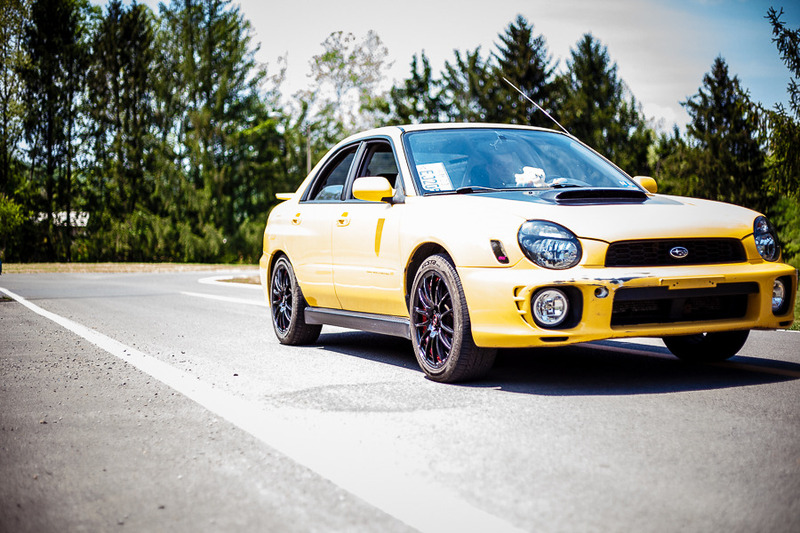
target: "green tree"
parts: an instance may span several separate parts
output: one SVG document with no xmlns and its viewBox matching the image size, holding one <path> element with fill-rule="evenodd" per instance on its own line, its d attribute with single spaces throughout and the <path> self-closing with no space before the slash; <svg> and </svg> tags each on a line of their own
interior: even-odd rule
<svg viewBox="0 0 800 533">
<path fill-rule="evenodd" d="M 22 226 L 25 220 L 22 207 L 4 194 L 0 192 L 0 265 L 5 254 L 6 245 L 8 238 L 14 235 L 18 228 Z"/>
<path fill-rule="evenodd" d="M 442 89 L 441 96 L 446 115 L 450 120 L 469 122 L 486 120 L 490 97 L 487 91 L 487 85 L 496 83 L 493 77 L 491 61 L 483 58 L 479 47 L 471 51 L 467 51 L 463 54 L 457 50 L 454 51 L 455 57 L 453 62 L 446 61 L 441 77 Z"/>
<path fill-rule="evenodd" d="M 87 54 L 86 36 L 89 7 L 85 0 L 38 0 L 32 4 L 30 19 L 26 26 L 24 45 L 25 51 L 30 60 L 21 72 L 24 88 L 24 104 L 26 108 L 24 127 L 28 146 L 32 181 L 44 192 L 44 202 L 33 207 L 46 215 L 46 227 L 43 245 L 49 259 L 71 259 L 72 228 L 70 215 L 74 205 L 74 159 L 80 116 L 81 99 L 83 94 Z M 58 211 L 66 214 L 58 225 L 55 215 Z"/>
<path fill-rule="evenodd" d="M 800 268 L 800 155 L 797 149 L 800 144 L 800 87 L 797 80 L 800 76 L 800 29 L 789 29 L 782 20 L 783 12 L 770 8 L 766 16 L 773 28 L 774 42 L 782 59 L 791 73 L 787 87 L 789 98 L 788 110 L 782 104 L 771 110 L 760 110 L 766 122 L 765 139 L 767 150 L 767 178 L 770 191 L 781 196 L 769 213 L 778 229 L 783 246 L 784 257 Z"/>
<path fill-rule="evenodd" d="M 152 184 L 145 181 L 151 170 L 147 167 L 152 149 L 153 96 L 152 77 L 155 55 L 153 44 L 154 39 L 153 14 L 146 6 L 135 4 L 126 9 L 119 0 L 111 0 L 94 36 L 93 51 L 88 83 L 89 93 L 88 110 L 93 120 L 94 153 L 98 167 L 97 172 L 106 183 L 103 206 L 112 213 L 131 213 L 152 191 Z"/>
<path fill-rule="evenodd" d="M 161 145 L 158 171 L 164 183 L 158 185 L 157 191 L 161 204 L 160 214 L 173 221 L 177 235 L 175 253 L 184 258 L 207 260 L 225 252 L 227 242 L 238 230 L 234 199 L 251 193 L 244 173 L 240 172 L 242 152 L 239 144 L 241 131 L 257 127 L 268 113 L 258 88 L 267 73 L 256 65 L 251 26 L 244 18 L 239 7 L 229 1 L 205 0 L 201 2 L 173 0 L 171 4 L 160 8 L 161 22 L 157 39 L 159 50 L 156 95 L 156 122 Z"/>
<path fill-rule="evenodd" d="M 790 78 L 787 87 L 789 98 L 789 110 L 780 104 L 773 110 L 763 112 L 768 124 L 767 142 L 769 151 L 768 165 L 769 169 L 769 182 L 772 189 L 781 194 L 789 196 L 796 200 L 800 200 L 800 153 L 797 148 L 800 144 L 800 87 L 797 80 L 800 76 L 800 29 L 790 29 L 782 19 L 783 9 L 778 11 L 771 7 L 766 15 L 773 28 L 774 41 L 782 59 L 790 72 Z"/>
<path fill-rule="evenodd" d="M 14 187 L 14 180 L 12 180 L 12 166 L 15 159 L 19 140 L 22 135 L 23 108 L 22 103 L 22 89 L 19 72 L 24 69 L 27 60 L 23 45 L 25 21 L 29 16 L 30 4 L 29 0 L 4 0 L 0 5 L 0 194 L 12 194 Z"/>
<path fill-rule="evenodd" d="M 689 187 L 689 195 L 730 202 L 763 211 L 770 205 L 764 186 L 766 176 L 765 157 L 760 145 L 757 111 L 736 76 L 731 77 L 726 62 L 720 57 L 716 57 L 710 72 L 705 75 L 698 93 L 683 103 L 690 116 L 687 132 L 690 145 L 696 149 L 693 158 L 694 170 Z"/>
<path fill-rule="evenodd" d="M 653 132 L 647 125 L 639 105 L 617 74 L 617 66 L 610 58 L 606 47 L 590 34 L 585 34 L 573 49 L 561 82 L 565 92 L 560 107 L 560 122 L 574 135 L 594 148 L 622 168 L 632 174 L 648 174 L 650 170 L 648 162 L 648 150 L 653 141 Z"/>
<path fill-rule="evenodd" d="M 160 240 L 151 238 L 158 224 L 153 220 L 134 231 L 130 229 L 129 220 L 152 213 L 156 208 L 154 164 L 156 149 L 155 143 L 154 108 L 155 23 L 152 11 L 144 5 L 134 4 L 126 8 L 117 0 L 112 0 L 97 27 L 92 40 L 92 58 L 87 78 L 88 95 L 86 109 L 91 119 L 91 128 L 87 137 L 91 141 L 93 164 L 87 185 L 87 209 L 90 213 L 90 254 L 105 259 L 145 260 L 152 257 Z"/>
<path fill-rule="evenodd" d="M 661 133 L 651 148 L 650 159 L 652 172 L 658 183 L 659 192 L 669 194 L 685 196 L 691 196 L 693 184 L 696 180 L 696 162 L 699 156 L 699 149 L 689 145 L 684 136 L 676 124 L 670 133 Z"/>
<path fill-rule="evenodd" d="M 543 35 L 534 36 L 534 27 L 521 14 L 506 28 L 505 33 L 499 35 L 500 42 L 496 46 L 496 50 L 492 55 L 494 60 L 493 73 L 491 77 L 495 82 L 486 85 L 487 99 L 486 120 L 492 122 L 527 124 L 545 127 L 555 127 L 554 123 L 501 79 L 505 77 L 518 88 L 529 98 L 552 113 L 554 103 L 554 66 Z"/>
<path fill-rule="evenodd" d="M 441 97 L 441 82 L 433 78 L 430 63 L 423 49 L 420 55 L 414 54 L 412 59 L 410 77 L 404 80 L 401 86 L 395 86 L 390 91 L 390 95 L 394 117 L 398 123 L 409 123 L 438 122 L 443 120 L 444 106 Z"/>
</svg>

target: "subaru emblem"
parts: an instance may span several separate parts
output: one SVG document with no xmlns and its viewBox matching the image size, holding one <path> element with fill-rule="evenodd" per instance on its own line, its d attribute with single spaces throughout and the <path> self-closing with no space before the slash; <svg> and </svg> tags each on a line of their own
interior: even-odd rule
<svg viewBox="0 0 800 533">
<path fill-rule="evenodd" d="M 679 246 L 672 248 L 669 253 L 672 257 L 678 259 L 682 259 L 688 256 L 689 252 L 687 248 Z"/>
</svg>

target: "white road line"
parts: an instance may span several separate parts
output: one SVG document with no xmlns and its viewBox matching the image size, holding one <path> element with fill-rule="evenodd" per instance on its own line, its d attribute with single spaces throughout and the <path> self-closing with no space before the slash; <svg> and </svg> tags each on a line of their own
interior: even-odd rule
<svg viewBox="0 0 800 533">
<path fill-rule="evenodd" d="M 323 441 L 324 435 L 309 439 L 308 431 L 302 419 L 286 416 L 274 410 L 265 410 L 241 398 L 211 386 L 186 373 L 142 352 L 121 343 L 99 332 L 37 306 L 11 291 L 0 287 L 0 291 L 36 313 L 67 329 L 184 395 L 215 414 L 240 428 L 286 456 L 391 516 L 422 532 L 477 531 L 506 532 L 518 532 L 522 531 L 506 521 L 473 506 L 448 489 L 431 481 L 405 474 L 399 465 L 371 461 L 365 457 L 353 457 L 353 451 L 329 445 Z"/>
<path fill-rule="evenodd" d="M 266 301 L 256 300 L 252 300 L 240 298 L 217 295 L 184 291 L 181 291 L 180 294 L 190 296 L 234 303 L 249 305 L 253 305 L 263 307 L 267 307 Z"/>
</svg>

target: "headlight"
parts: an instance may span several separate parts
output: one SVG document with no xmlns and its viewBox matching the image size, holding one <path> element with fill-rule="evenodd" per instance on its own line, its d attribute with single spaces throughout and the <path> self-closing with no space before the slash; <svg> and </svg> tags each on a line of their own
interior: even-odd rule
<svg viewBox="0 0 800 533">
<path fill-rule="evenodd" d="M 533 262 L 539 266 L 550 269 L 567 269 L 577 265 L 581 258 L 582 251 L 578 238 L 569 230 L 555 223 L 545 221 L 533 220 L 522 224 L 518 233 L 518 242 L 524 254 Z"/>
<path fill-rule="evenodd" d="M 780 248 L 778 242 L 777 235 L 774 229 L 768 220 L 763 216 L 758 216 L 754 222 L 754 238 L 757 249 L 762 258 L 768 261 L 777 261 L 780 256 Z"/>
</svg>

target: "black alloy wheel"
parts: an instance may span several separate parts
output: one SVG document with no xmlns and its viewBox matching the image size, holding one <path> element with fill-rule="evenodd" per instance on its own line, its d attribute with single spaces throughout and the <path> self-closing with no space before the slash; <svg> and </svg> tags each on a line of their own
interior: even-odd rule
<svg viewBox="0 0 800 533">
<path fill-rule="evenodd" d="M 454 316 L 451 296 L 447 286 L 437 271 L 430 271 L 424 275 L 416 291 L 415 320 L 415 327 L 421 354 L 429 367 L 436 369 L 443 367 L 447 360 L 452 349 L 454 333 Z"/>
<path fill-rule="evenodd" d="M 469 315 L 463 290 L 457 273 L 450 259 L 444 255 L 434 255 L 424 261 L 415 275 L 410 300 L 410 311 L 412 342 L 419 365 L 430 379 L 442 382 L 455 382 L 479 378 L 488 372 L 495 359 L 496 349 L 477 347 L 472 337 Z"/>
<path fill-rule="evenodd" d="M 310 325 L 305 323 L 304 311 L 307 304 L 303 296 L 291 265 L 286 257 L 282 256 L 276 262 L 272 269 L 270 285 L 270 307 L 273 326 L 277 337 L 282 344 L 296 345 L 313 343 L 319 336 L 321 329 L 321 325 Z"/>
</svg>

